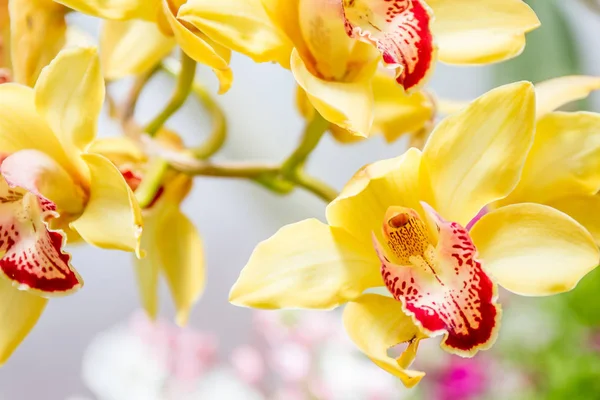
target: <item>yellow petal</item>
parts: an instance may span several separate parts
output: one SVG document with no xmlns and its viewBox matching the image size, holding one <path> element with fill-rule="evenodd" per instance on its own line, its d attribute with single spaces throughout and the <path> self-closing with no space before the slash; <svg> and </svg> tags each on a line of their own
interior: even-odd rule
<svg viewBox="0 0 600 400">
<path fill-rule="evenodd" d="M 14 351 L 27 335 L 37 322 L 49 300 L 24 291 L 20 291 L 13 287 L 10 282 L 3 278 L 0 281 L 0 319 L 3 325 L 0 331 L 0 365 L 4 364 Z"/>
<path fill-rule="evenodd" d="M 596 195 L 592 196 L 580 195 L 573 195 L 560 198 L 548 202 L 548 205 L 561 211 L 567 214 L 573 218 L 586 228 L 594 238 L 597 244 L 600 245 L 600 196 Z"/>
<path fill-rule="evenodd" d="M 162 0 L 163 8 L 164 13 L 177 42 L 182 49 L 186 54 L 197 62 L 211 67 L 220 82 L 220 94 L 225 93 L 231 85 L 232 77 L 232 73 L 229 67 L 229 62 L 231 54 L 230 50 L 221 45 L 214 42 L 192 25 L 182 20 L 177 17 L 178 7 L 174 0 Z"/>
<path fill-rule="evenodd" d="M 88 152 L 101 154 L 111 160 L 114 164 L 118 165 L 126 163 L 143 163 L 147 158 L 147 156 L 137 143 L 125 136 L 99 138 L 93 141 L 88 148 Z"/>
<path fill-rule="evenodd" d="M 525 81 L 500 87 L 491 91 L 477 99 L 467 108 L 444 119 L 430 136 L 423 152 L 423 178 L 431 182 L 434 198 L 427 202 L 446 219 L 465 226 L 484 206 L 509 194 L 518 182 L 534 133 L 535 105 L 533 86 Z"/>
<path fill-rule="evenodd" d="M 77 215 L 83 210 L 85 196 L 82 190 L 63 167 L 46 154 L 38 150 L 29 149 L 19 151 L 8 156 L 2 163 L 0 169 L 2 175 L 11 186 L 18 186 L 37 195 L 41 195 L 55 204 L 59 213 L 69 215 Z"/>
<path fill-rule="evenodd" d="M 221 0 L 217 2 L 210 0 L 189 0 L 179 9 L 178 18 L 191 24 L 215 41 L 233 50 L 249 56 L 256 62 L 276 61 L 288 67 L 292 45 L 282 31 L 274 25 L 268 16 L 260 0 Z"/>
<path fill-rule="evenodd" d="M 340 194 L 326 209 L 328 223 L 333 226 L 343 228 L 349 232 L 365 246 L 372 248 L 372 232 L 381 236 L 381 228 L 385 214 L 390 206 L 401 206 L 421 210 L 420 202 L 421 190 L 419 183 L 419 171 L 421 159 L 420 151 L 416 149 L 410 149 L 402 156 L 392 159 L 380 161 L 364 167 L 356 173 Z"/>
<path fill-rule="evenodd" d="M 181 20 L 177 18 L 177 10 L 176 6 L 172 0 L 163 0 L 163 7 L 169 23 L 178 43 L 187 54 L 196 61 L 214 68 L 224 70 L 228 68 L 228 62 L 211 47 L 201 36 L 198 30 L 189 25 L 186 26 Z"/>
<path fill-rule="evenodd" d="M 399 378 L 405 386 L 409 388 L 415 386 L 426 373 L 407 369 L 415 356 L 418 343 L 424 337 L 409 317 L 403 313 L 401 303 L 392 298 L 373 294 L 366 294 L 346 305 L 343 315 L 344 325 L 346 330 L 353 341 L 376 365 Z M 401 343 L 409 343 L 409 346 L 401 357 L 394 359 L 387 355 L 387 350 Z"/>
<path fill-rule="evenodd" d="M 324 2 L 320 0 L 299 0 L 298 7 L 300 29 L 310 52 L 314 58 L 314 66 L 321 76 L 328 80 L 342 80 L 347 72 L 347 66 L 355 41 L 348 36 L 345 29 L 340 2 Z"/>
<path fill-rule="evenodd" d="M 165 275 L 169 287 L 177 310 L 176 322 L 181 326 L 187 323 L 192 306 L 197 302 L 205 287 L 205 274 L 203 244 L 200 236 L 194 225 L 179 209 L 177 203 L 167 203 L 161 214 L 158 233 L 153 244 L 158 252 L 161 269 Z"/>
<path fill-rule="evenodd" d="M 154 23 L 138 20 L 129 21 L 105 21 L 102 30 L 100 42 L 101 52 L 101 63 L 105 77 L 110 80 L 122 78 L 131 75 L 143 74 L 155 66 L 172 51 L 176 43 L 174 39 L 163 34 Z"/>
<path fill-rule="evenodd" d="M 433 27 L 434 36 L 439 46 L 439 57 L 440 61 L 453 64 L 485 64 L 500 61 L 517 56 L 521 53 L 525 45 L 525 33 L 530 31 L 540 26 L 540 22 L 531 8 L 521 0 L 479 0 L 475 3 L 471 0 L 427 0 L 427 4 L 432 8 L 435 16 Z"/>
<path fill-rule="evenodd" d="M 509 196 L 498 203 L 507 204 L 522 202 L 545 203 L 553 199 L 570 195 L 594 195 L 600 188 L 600 115 L 582 112 L 576 113 L 569 113 L 556 112 L 547 115 L 538 122 L 533 146 L 527 158 L 519 184 Z"/>
<path fill-rule="evenodd" d="M 127 251 L 135 251 L 139 256 L 139 244 L 141 232 L 142 220 L 141 212 L 134 195 L 119 171 L 112 163 L 102 156 L 95 154 L 85 154 L 81 156 L 89 168 L 91 179 L 89 191 L 89 199 L 82 215 L 70 225 L 89 243 L 102 248 L 117 249 Z"/>
<path fill-rule="evenodd" d="M 148 20 L 156 20 L 160 7 L 160 0 L 68 0 L 55 0 L 55 1 L 80 12 L 105 19 L 114 20 L 124 20 L 138 18 Z"/>
<path fill-rule="evenodd" d="M 303 36 L 300 26 L 300 19 L 299 6 L 300 0 L 261 0 L 263 6 L 273 24 L 281 30 L 289 39 L 293 43 L 293 47 L 298 51 L 303 60 L 309 61 L 314 64 L 314 59 Z"/>
<path fill-rule="evenodd" d="M 296 50 L 293 50 L 291 60 L 291 69 L 297 82 L 306 92 L 309 99 L 314 107 L 326 120 L 343 128 L 359 136 L 367 137 L 370 131 L 373 118 L 373 94 L 370 81 L 347 82 L 335 82 L 323 80 L 315 76 L 309 71 Z"/>
<path fill-rule="evenodd" d="M 161 226 L 158 224 L 159 214 L 154 212 L 149 212 L 144 214 L 144 228 L 142 233 L 140 246 L 145 255 L 141 258 L 134 257 L 134 267 L 141 304 L 148 316 L 153 320 L 157 317 L 159 304 L 158 283 L 161 262 L 160 255 L 157 250 L 156 241 L 160 234 Z"/>
<path fill-rule="evenodd" d="M 137 274 L 142 296 L 142 301 L 147 311 L 153 318 L 156 314 L 157 306 L 157 275 L 160 270 L 164 273 L 177 310 L 177 324 L 186 325 L 191 308 L 203 292 L 205 284 L 205 272 L 203 246 L 200 236 L 192 222 L 179 210 L 179 205 L 191 188 L 192 181 L 189 176 L 180 174 L 166 184 L 163 192 L 156 203 L 144 213 L 144 231 L 142 237 L 142 248 L 146 253 L 146 257 L 138 261 Z"/>
<path fill-rule="evenodd" d="M 536 91 L 537 115 L 538 119 L 566 104 L 578 100 L 586 98 L 592 91 L 600 89 L 600 78 L 589 76 L 565 76 L 536 84 Z"/>
<path fill-rule="evenodd" d="M 57 4 L 50 0 L 11 0 L 9 4 L 11 25 L 11 56 L 15 81 L 30 86 L 34 85 L 41 71 L 58 53 L 65 43 L 66 25 L 64 17 L 67 10 L 61 5 Z"/>
<path fill-rule="evenodd" d="M 372 131 L 382 133 L 388 143 L 395 142 L 401 135 L 416 133 L 424 129 L 430 124 L 434 116 L 434 108 L 431 100 L 425 92 L 421 91 L 408 95 L 404 91 L 392 76 L 379 72 L 375 76 L 372 82 L 375 101 L 374 106 L 374 121 Z"/>
<path fill-rule="evenodd" d="M 258 245 L 230 292 L 230 300 L 233 304 L 266 309 L 289 308 L 330 309 L 358 297 L 367 288 L 384 285 L 379 269 L 379 262 L 372 248 L 358 242 L 342 229 L 327 226 L 313 218 L 281 228 L 275 235 Z"/>
<path fill-rule="evenodd" d="M 29 88 L 15 84 L 8 83 L 0 85 L 0 147 L 3 153 L 13 153 L 25 149 L 35 149 L 47 154 L 61 165 L 68 170 L 71 165 L 60 143 L 44 119 L 37 113 L 34 102 L 34 91 Z"/>
<path fill-rule="evenodd" d="M 43 70 L 35 87 L 35 102 L 38 112 L 43 115 L 59 140 L 67 153 L 76 155 L 85 150 L 96 134 L 98 118 L 104 101 L 105 89 L 97 52 L 95 48 L 75 48 L 64 50 Z"/>
<path fill-rule="evenodd" d="M 508 290 L 519 294 L 531 296 L 541 296 L 565 292 L 574 288 L 579 280 L 599 264 L 600 253 L 591 235 L 579 224 L 567 215 L 548 206 L 530 203 L 523 203 L 499 208 L 482 217 L 474 226 L 471 232 L 471 236 L 477 248 L 484 267 L 499 284 Z"/>
</svg>

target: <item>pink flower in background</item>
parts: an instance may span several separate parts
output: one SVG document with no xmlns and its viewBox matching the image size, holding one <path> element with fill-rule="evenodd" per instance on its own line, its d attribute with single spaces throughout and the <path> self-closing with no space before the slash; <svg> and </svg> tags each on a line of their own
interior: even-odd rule
<svg viewBox="0 0 600 400">
<path fill-rule="evenodd" d="M 135 313 L 130 322 L 130 328 L 133 334 L 137 336 L 149 347 L 155 356 L 167 369 L 172 377 L 183 382 L 192 383 L 198 379 L 217 362 L 217 356 L 218 340 L 214 335 L 196 331 L 186 328 L 181 328 L 162 320 L 152 321 L 143 313 Z"/>
<path fill-rule="evenodd" d="M 439 375 L 433 398 L 436 400 L 470 400 L 475 399 L 484 394 L 489 385 L 489 378 L 486 373 L 488 367 L 485 363 L 471 359 L 460 359 L 453 357 L 448 366 Z"/>
<path fill-rule="evenodd" d="M 259 385 L 265 377 L 265 365 L 263 356 L 257 348 L 247 345 L 235 348 L 230 357 L 231 363 L 239 377 L 248 384 L 253 385 Z"/>
</svg>

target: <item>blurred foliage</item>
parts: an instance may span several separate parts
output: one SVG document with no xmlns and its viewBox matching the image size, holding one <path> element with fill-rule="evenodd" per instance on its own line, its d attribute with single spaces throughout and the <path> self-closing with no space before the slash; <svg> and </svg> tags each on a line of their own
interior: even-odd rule
<svg viewBox="0 0 600 400">
<path fill-rule="evenodd" d="M 600 268 L 597 268 L 580 282 L 576 289 L 568 293 L 547 298 L 533 299 L 538 305 L 537 313 L 549 316 L 554 320 L 548 329 L 552 329 L 551 339 L 541 347 L 529 347 L 514 342 L 498 349 L 496 357 L 504 359 L 527 375 L 533 384 L 536 398 L 552 400 L 563 400 L 596 399 L 600 398 Z M 512 312 L 519 312 L 522 308 L 518 301 L 511 304 Z M 520 399 L 532 398 L 530 393 L 525 396 L 521 395 Z M 539 332 L 541 338 L 548 332 Z"/>
</svg>

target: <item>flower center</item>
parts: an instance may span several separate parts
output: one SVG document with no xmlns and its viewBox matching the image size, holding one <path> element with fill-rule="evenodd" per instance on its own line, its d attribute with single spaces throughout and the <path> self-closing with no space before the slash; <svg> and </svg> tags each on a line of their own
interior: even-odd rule
<svg viewBox="0 0 600 400">
<path fill-rule="evenodd" d="M 499 315 L 494 284 L 481 268 L 481 263 L 476 259 L 477 251 L 466 229 L 456 223 L 443 220 L 429 205 L 422 204 L 429 217 L 425 222 L 416 210 L 403 207 L 389 207 L 384 218 L 383 229 L 384 243 L 380 243 L 374 235 L 374 244 L 381 263 L 381 273 L 386 286 L 395 299 L 401 302 L 405 311 L 429 335 L 445 334 L 443 347 L 456 354 L 469 355 L 490 345 L 495 335 Z M 435 225 L 437 232 L 429 228 L 429 220 Z"/>
</svg>

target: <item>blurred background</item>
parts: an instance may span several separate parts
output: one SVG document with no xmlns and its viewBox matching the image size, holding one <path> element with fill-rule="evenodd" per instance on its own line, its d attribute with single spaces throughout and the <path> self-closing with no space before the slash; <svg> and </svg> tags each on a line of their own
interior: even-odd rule
<svg viewBox="0 0 600 400">
<path fill-rule="evenodd" d="M 156 399 L 261 399 L 267 391 L 271 399 L 337 399 L 341 400 L 432 399 L 600 399 L 600 270 L 586 277 L 574 293 L 544 299 L 513 298 L 501 291 L 505 314 L 499 341 L 493 350 L 481 353 L 472 361 L 443 355 L 434 343 L 424 348 L 418 362 L 429 373 L 416 391 L 407 391 L 359 355 L 345 341 L 338 313 L 254 313 L 228 304 L 228 292 L 255 245 L 273 234 L 280 226 L 309 217 L 324 218 L 324 202 L 300 190 L 281 198 L 247 181 L 198 178 L 183 208 L 201 231 L 206 248 L 207 289 L 191 315 L 189 329 L 179 330 L 172 326 L 173 309 L 165 286 L 161 288 L 163 322 L 153 326 L 138 312 L 139 301 L 129 254 L 84 247 L 69 249 L 86 285 L 76 296 L 52 300 L 38 324 L 0 373 L 0 400 L 47 399 L 151 400 Z M 536 82 L 556 76 L 580 73 L 600 76 L 600 6 L 594 1 L 529 0 L 542 22 L 542 28 L 529 35 L 526 52 L 516 60 L 487 68 L 459 68 L 439 65 L 429 86 L 441 98 L 469 101 L 497 84 L 526 79 Z M 294 82 L 290 73 L 276 65 L 259 64 L 235 54 L 232 63 L 235 78 L 232 90 L 217 99 L 228 117 L 229 141 L 215 159 L 279 161 L 295 147 L 304 123 L 294 108 Z M 388 146 L 381 137 L 351 145 L 340 145 L 327 136 L 310 159 L 308 170 L 340 189 L 358 168 L 373 161 L 398 155 L 406 149 L 406 139 Z M 199 143 L 209 130 L 208 117 L 194 98 L 166 124 L 184 137 L 187 144 Z M 174 81 L 165 74 L 158 74 L 143 94 L 136 117 L 143 122 L 160 110 L 172 91 Z M 96 36 L 99 21 L 74 15 L 72 22 Z M 217 84 L 209 70 L 200 69 L 198 78 L 215 93 Z M 103 135 L 118 134 L 118 126 L 104 116 L 100 130 Z M 600 98 L 596 95 L 577 107 L 600 112 Z M 126 92 L 129 82 L 111 86 L 111 93 L 118 98 Z"/>
</svg>

